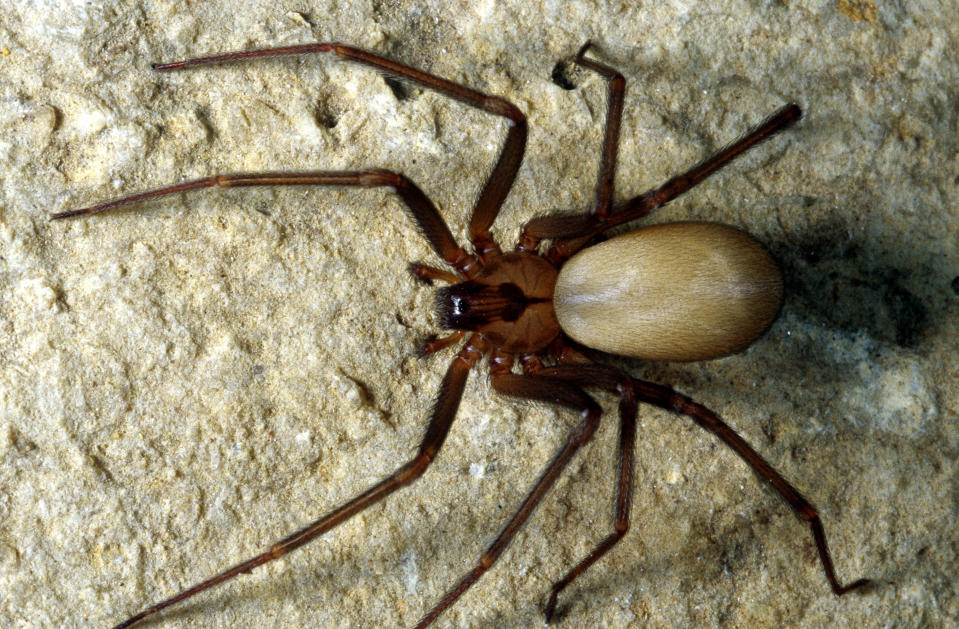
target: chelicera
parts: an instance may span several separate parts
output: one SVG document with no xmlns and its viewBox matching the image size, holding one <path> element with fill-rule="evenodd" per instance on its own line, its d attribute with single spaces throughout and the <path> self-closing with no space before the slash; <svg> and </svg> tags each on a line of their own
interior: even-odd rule
<svg viewBox="0 0 959 629">
<path fill-rule="evenodd" d="M 584 389 L 593 387 L 619 396 L 619 468 L 613 483 L 617 497 L 611 532 L 552 586 L 545 608 L 546 619 L 554 618 L 559 594 L 622 538 L 629 526 L 637 406 L 641 401 L 688 417 L 719 438 L 774 487 L 801 519 L 809 524 L 826 579 L 837 596 L 867 585 L 866 578 L 844 585 L 837 580 L 818 512 L 800 493 L 712 411 L 666 386 L 633 378 L 621 370 L 594 362 L 587 348 L 646 359 L 687 361 L 717 358 L 745 349 L 771 325 L 782 303 L 782 279 L 776 263 L 755 239 L 734 227 L 714 223 L 682 222 L 647 227 L 595 244 L 612 228 L 642 217 L 679 196 L 747 150 L 799 120 L 800 107 L 787 104 L 749 133 L 688 171 L 633 199 L 613 204 L 613 180 L 625 87 L 622 74 L 585 56 L 589 43 L 573 59 L 608 80 L 608 110 L 595 203 L 589 213 L 541 216 L 526 224 L 515 251 L 504 253 L 489 232 L 522 162 L 527 136 L 526 117 L 514 104 L 354 47 L 334 42 L 230 53 L 153 66 L 158 71 L 258 58 L 326 52 L 430 89 L 507 120 L 507 135 L 498 159 L 475 204 L 469 227 L 471 252 L 459 246 L 431 200 L 403 174 L 386 170 L 286 172 L 220 175 L 160 188 L 54 216 L 58 219 L 99 212 L 160 196 L 208 187 L 310 185 L 325 186 L 386 187 L 396 193 L 434 251 L 450 269 L 417 264 L 410 267 L 415 277 L 449 283 L 437 292 L 439 319 L 452 332 L 423 346 L 425 356 L 462 343 L 448 367 L 417 454 L 386 479 L 257 555 L 146 609 L 116 626 L 125 627 L 304 545 L 421 476 L 436 457 L 450 429 L 470 370 L 487 356 L 492 387 L 501 394 L 559 405 L 580 413 L 581 418 L 499 535 L 471 569 L 416 625 L 425 628 L 490 569 L 582 445 L 590 439 L 599 423 L 603 410 Z"/>
</svg>

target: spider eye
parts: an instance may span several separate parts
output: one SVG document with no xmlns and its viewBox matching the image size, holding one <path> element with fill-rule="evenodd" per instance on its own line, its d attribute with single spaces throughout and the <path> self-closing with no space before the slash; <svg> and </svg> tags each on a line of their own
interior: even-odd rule
<svg viewBox="0 0 959 629">
<path fill-rule="evenodd" d="M 461 317 L 466 315 L 470 310 L 470 305 L 468 300 L 461 295 L 453 295 L 451 298 L 450 308 L 451 306 L 451 315 L 454 317 Z"/>
</svg>

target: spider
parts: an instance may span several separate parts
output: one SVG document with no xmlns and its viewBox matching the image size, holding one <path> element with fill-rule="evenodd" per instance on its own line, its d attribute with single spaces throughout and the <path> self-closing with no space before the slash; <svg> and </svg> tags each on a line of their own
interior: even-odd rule
<svg viewBox="0 0 959 629">
<path fill-rule="evenodd" d="M 620 429 L 612 532 L 552 586 L 544 611 L 548 622 L 556 616 L 558 595 L 615 545 L 628 531 L 637 407 L 641 401 L 688 417 L 719 438 L 764 478 L 810 528 L 826 578 L 835 596 L 869 584 L 866 578 L 844 585 L 837 580 L 820 518 L 814 506 L 711 410 L 662 385 L 633 378 L 621 370 L 594 362 L 586 348 L 643 359 L 685 361 L 714 359 L 745 349 L 770 326 L 781 308 L 783 290 L 780 270 L 761 244 L 740 229 L 716 223 L 682 222 L 650 226 L 605 240 L 610 228 L 641 218 L 690 189 L 747 150 L 800 120 L 801 109 L 788 103 L 746 135 L 684 173 L 635 198 L 614 205 L 613 184 L 626 80 L 619 72 L 586 56 L 592 44 L 583 45 L 573 62 L 605 77 L 608 85 L 606 125 L 595 201 L 589 213 L 547 215 L 527 222 L 514 252 L 503 252 L 489 231 L 515 179 L 525 151 L 527 128 L 525 115 L 512 103 L 340 42 L 312 44 L 236 52 L 152 66 L 161 71 L 267 57 L 326 52 L 431 90 L 507 120 L 507 133 L 499 157 L 476 202 L 469 225 L 472 252 L 459 246 L 431 200 L 407 176 L 388 170 L 281 172 L 219 175 L 167 186 L 52 216 L 53 220 L 96 213 L 156 197 L 208 187 L 309 185 L 326 186 L 386 187 L 396 193 L 423 236 L 450 270 L 416 263 L 409 267 L 413 275 L 426 281 L 439 280 L 449 284 L 436 292 L 437 315 L 449 334 L 425 343 L 423 356 L 461 343 L 444 376 L 425 434 L 414 457 L 382 481 L 259 554 L 143 610 L 117 625 L 121 629 L 304 545 L 421 476 L 436 457 L 451 428 L 470 370 L 487 356 L 492 388 L 503 395 L 555 404 L 580 413 L 581 418 L 501 532 L 471 569 L 415 626 L 425 628 L 491 568 L 583 444 L 593 437 L 603 410 L 584 388 L 593 388 L 617 394 Z"/>
</svg>

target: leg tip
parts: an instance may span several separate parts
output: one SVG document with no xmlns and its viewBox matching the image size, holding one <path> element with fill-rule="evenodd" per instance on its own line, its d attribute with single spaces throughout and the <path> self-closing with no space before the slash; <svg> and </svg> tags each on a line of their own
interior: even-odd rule
<svg viewBox="0 0 959 629">
<path fill-rule="evenodd" d="M 429 356 L 438 351 L 436 344 L 437 337 L 434 334 L 422 340 L 418 345 L 417 354 L 420 358 Z"/>
<path fill-rule="evenodd" d="M 177 61 L 179 62 L 159 63 L 152 63 L 151 68 L 155 71 L 162 71 L 175 69 L 184 67 L 189 63 L 186 61 Z"/>
<path fill-rule="evenodd" d="M 558 592 L 554 590 L 551 593 L 547 603 L 544 609 L 545 620 L 546 624 L 551 624 L 558 619 L 557 610 Z"/>
<path fill-rule="evenodd" d="M 409 263 L 407 267 L 408 272 L 417 280 L 427 285 L 432 285 L 433 283 L 425 265 L 417 263 Z"/>
<path fill-rule="evenodd" d="M 91 213 L 89 208 L 84 208 L 82 209 L 65 211 L 57 213 L 51 214 L 49 218 L 52 221 L 61 220 L 74 217 Z"/>
<path fill-rule="evenodd" d="M 837 596 L 841 596 L 850 592 L 860 590 L 864 588 L 868 589 L 874 583 L 868 579 L 860 579 L 845 586 L 834 588 L 834 592 Z"/>
</svg>

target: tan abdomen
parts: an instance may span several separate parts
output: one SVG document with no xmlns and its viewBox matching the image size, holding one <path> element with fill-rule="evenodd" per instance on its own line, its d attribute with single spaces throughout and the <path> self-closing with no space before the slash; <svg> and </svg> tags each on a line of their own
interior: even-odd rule
<svg viewBox="0 0 959 629">
<path fill-rule="evenodd" d="M 780 271 L 768 252 L 747 233 L 725 224 L 685 222 L 648 226 L 581 251 L 561 268 L 555 288 L 554 309 L 562 330 L 577 342 L 606 352 L 654 360 L 692 361 L 721 357 L 744 349 L 769 327 L 781 307 L 783 290 Z"/>
</svg>

